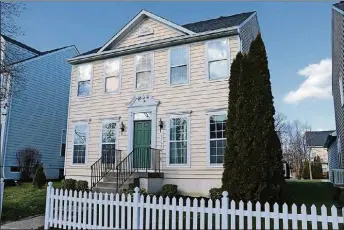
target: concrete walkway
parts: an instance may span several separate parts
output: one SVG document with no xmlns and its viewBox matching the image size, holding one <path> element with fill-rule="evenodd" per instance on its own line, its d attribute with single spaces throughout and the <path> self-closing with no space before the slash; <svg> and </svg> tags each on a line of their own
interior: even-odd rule
<svg viewBox="0 0 344 230">
<path fill-rule="evenodd" d="M 8 222 L 4 224 L 1 223 L 0 228 L 1 229 L 38 229 L 38 228 L 43 226 L 44 224 L 44 216 L 35 216 L 37 217 L 32 217 L 24 219 L 18 221 Z"/>
</svg>

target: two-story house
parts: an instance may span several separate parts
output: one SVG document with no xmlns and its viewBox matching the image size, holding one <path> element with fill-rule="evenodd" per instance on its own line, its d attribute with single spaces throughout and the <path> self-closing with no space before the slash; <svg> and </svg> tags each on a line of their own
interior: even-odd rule
<svg viewBox="0 0 344 230">
<path fill-rule="evenodd" d="M 114 191 L 124 185 L 125 181 L 135 176 L 135 172 L 160 172 L 162 184 L 177 184 L 181 193 L 196 194 L 207 194 L 210 188 L 221 186 L 223 167 L 223 158 L 226 142 L 225 136 L 228 100 L 228 84 L 231 63 L 239 51 L 247 52 L 252 41 L 260 31 L 256 12 L 244 13 L 182 25 L 177 24 L 154 14 L 143 10 L 138 14 L 106 43 L 100 47 L 70 59 L 72 66 L 67 138 L 67 147 L 65 163 L 65 178 L 88 180 L 92 187 L 97 187 L 103 191 Z M 115 165 L 109 156 L 117 156 Z M 112 174 L 113 178 L 103 177 Z"/>
<path fill-rule="evenodd" d="M 71 67 L 67 59 L 79 54 L 74 45 L 42 52 L 4 35 L 1 35 L 1 62 L 7 67 L 16 67 L 11 69 L 15 69 L 17 80 L 10 78 L 14 76 L 1 72 L 1 93 L 12 92 L 5 95 L 10 95 L 2 98 L 1 103 L 1 146 L 0 169 L 1 177 L 8 179 L 20 179 L 20 171 L 23 168 L 18 167 L 17 152 L 21 149 L 28 147 L 37 149 L 41 156 L 41 162 L 44 166 L 47 178 L 51 179 L 55 179 L 63 176 L 65 147 L 70 81 L 70 75 Z"/>
</svg>

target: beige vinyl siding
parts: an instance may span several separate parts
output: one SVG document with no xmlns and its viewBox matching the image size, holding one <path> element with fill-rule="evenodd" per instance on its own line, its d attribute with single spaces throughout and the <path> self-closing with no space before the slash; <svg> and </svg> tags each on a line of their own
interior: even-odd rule
<svg viewBox="0 0 344 230">
<path fill-rule="evenodd" d="M 121 41 L 116 45 L 115 46 L 116 48 L 120 48 L 144 43 L 174 37 L 183 35 L 183 33 L 171 27 L 162 24 L 153 19 L 149 18 L 145 20 L 135 28 Z M 152 28 L 154 33 L 149 35 L 142 36 L 138 36 L 138 33 L 141 28 L 147 26 L 148 26 Z"/>
<path fill-rule="evenodd" d="M 157 122 L 161 118 L 164 122 L 164 130 L 160 131 L 159 127 L 156 128 L 157 132 L 157 148 L 163 149 L 162 158 L 162 168 L 165 178 L 198 178 L 221 179 L 222 168 L 211 168 L 207 166 L 206 135 L 206 120 L 208 117 L 205 111 L 211 109 L 226 108 L 228 97 L 228 80 L 218 80 L 208 81 L 206 78 L 205 67 L 205 42 L 190 43 L 190 84 L 181 86 L 169 86 L 168 81 L 168 49 L 154 50 L 154 70 L 153 89 L 149 90 L 134 91 L 134 55 L 130 55 L 122 57 L 122 77 L 121 90 L 120 94 L 106 94 L 104 91 L 104 60 L 93 62 L 94 68 L 94 72 L 92 82 L 91 97 L 83 98 L 77 98 L 77 83 L 76 66 L 73 67 L 72 76 L 67 141 L 66 166 L 66 178 L 81 175 L 89 176 L 84 178 L 90 180 L 90 167 L 100 156 L 100 144 L 101 120 L 109 118 L 121 117 L 126 129 L 123 133 L 119 133 L 118 149 L 126 151 L 128 143 L 128 110 L 127 105 L 135 95 L 142 94 L 149 94 L 161 102 L 157 108 Z M 170 113 L 178 111 L 186 111 L 192 110 L 190 117 L 191 130 L 190 161 L 190 167 L 185 168 L 177 167 L 167 167 L 166 162 L 167 132 L 166 128 Z M 73 150 L 73 123 L 80 120 L 89 120 L 89 136 L 87 166 L 71 166 Z M 228 38 L 230 47 L 230 57 L 232 62 L 240 48 L 238 36 L 233 36 Z"/>
</svg>

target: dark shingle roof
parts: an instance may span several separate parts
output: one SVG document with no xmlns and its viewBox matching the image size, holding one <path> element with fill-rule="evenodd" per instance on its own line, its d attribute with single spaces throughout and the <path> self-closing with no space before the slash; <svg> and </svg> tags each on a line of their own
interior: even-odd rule
<svg viewBox="0 0 344 230">
<path fill-rule="evenodd" d="M 214 19 L 196 22 L 183 25 L 181 26 L 196 33 L 198 33 L 215 30 L 224 28 L 228 28 L 233 26 L 237 26 L 241 24 L 243 22 L 255 12 L 247 12 L 245 13 L 237 14 L 229 16 L 224 16 Z M 74 57 L 77 57 L 92 54 L 97 52 L 102 48 L 100 47 L 97 48 L 78 55 Z"/>
<path fill-rule="evenodd" d="M 214 19 L 206 20 L 188 24 L 182 25 L 183 27 L 192 31 L 198 33 L 215 30 L 224 28 L 228 28 L 233 26 L 237 26 L 241 24 L 243 22 L 255 12 L 246 12 L 248 13 L 243 13 L 229 16 L 221 17 Z"/>
<path fill-rule="evenodd" d="M 328 135 L 329 135 L 335 131 L 333 130 L 329 130 L 331 131 L 309 131 L 305 133 L 306 137 L 306 141 L 308 146 L 323 146 L 325 143 L 327 139 Z"/>
<path fill-rule="evenodd" d="M 342 1 L 333 5 L 335 6 L 335 7 L 343 11 L 344 11 L 344 1 Z"/>
<path fill-rule="evenodd" d="M 29 51 L 38 55 L 42 54 L 41 53 L 41 52 L 29 46 L 24 44 L 9 37 L 5 35 L 1 34 L 1 35 L 5 40 L 6 41 L 10 42 Z"/>
</svg>

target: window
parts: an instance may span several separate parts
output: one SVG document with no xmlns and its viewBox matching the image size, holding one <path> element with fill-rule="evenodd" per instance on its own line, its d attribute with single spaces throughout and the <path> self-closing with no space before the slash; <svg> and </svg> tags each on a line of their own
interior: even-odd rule
<svg viewBox="0 0 344 230">
<path fill-rule="evenodd" d="M 227 39 L 220 39 L 222 40 L 217 40 L 209 41 L 206 46 L 207 48 L 207 69 L 208 79 L 212 80 L 219 79 L 228 78 L 229 74 L 229 48 Z"/>
<path fill-rule="evenodd" d="M 189 48 L 188 46 L 185 46 L 181 47 L 171 48 L 169 53 L 170 57 L 169 82 L 171 85 L 184 84 L 189 82 Z"/>
<path fill-rule="evenodd" d="M 138 89 L 146 89 L 152 87 L 152 75 L 153 57 L 152 53 L 147 53 L 143 54 L 140 54 L 135 56 L 135 88 Z"/>
<path fill-rule="evenodd" d="M 93 71 L 92 64 L 84 64 L 79 66 L 78 85 L 78 89 L 77 94 L 79 97 L 86 96 L 90 96 L 92 72 Z"/>
<path fill-rule="evenodd" d="M 86 156 L 88 137 L 87 139 L 88 131 L 88 123 L 86 122 L 79 122 L 75 124 L 74 131 L 74 137 L 73 156 L 73 164 L 85 164 L 86 160 Z"/>
<path fill-rule="evenodd" d="M 17 166 L 11 166 L 10 168 L 10 172 L 20 172 L 20 168 Z"/>
<path fill-rule="evenodd" d="M 341 104 L 343 107 L 344 103 L 344 77 L 342 74 L 339 78 L 339 86 L 340 94 Z"/>
<path fill-rule="evenodd" d="M 226 125 L 227 117 L 226 113 L 222 113 L 224 114 L 214 114 L 209 116 L 209 146 L 210 164 L 223 164 L 223 160 L 224 154 L 226 147 Z"/>
<path fill-rule="evenodd" d="M 65 156 L 66 140 L 66 130 L 62 130 L 61 139 L 60 155 L 60 156 L 64 157 Z"/>
<path fill-rule="evenodd" d="M 111 120 L 107 120 L 102 122 L 102 135 L 101 133 L 102 141 L 101 152 L 103 157 L 106 153 L 107 154 L 106 161 L 112 161 L 110 160 L 114 159 L 116 150 L 116 122 Z"/>
<path fill-rule="evenodd" d="M 112 59 L 105 62 L 105 74 L 106 72 L 105 79 L 105 92 L 119 92 L 120 88 L 120 78 L 121 60 L 119 59 Z"/>
<path fill-rule="evenodd" d="M 189 134 L 189 117 L 187 116 L 181 116 L 179 117 L 172 117 L 169 122 L 169 164 L 172 165 L 187 165 L 188 163 L 189 149 L 189 143 L 190 139 Z"/>
</svg>

